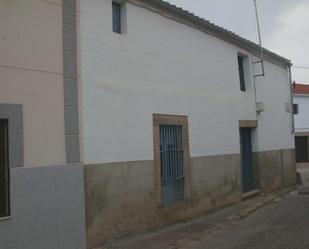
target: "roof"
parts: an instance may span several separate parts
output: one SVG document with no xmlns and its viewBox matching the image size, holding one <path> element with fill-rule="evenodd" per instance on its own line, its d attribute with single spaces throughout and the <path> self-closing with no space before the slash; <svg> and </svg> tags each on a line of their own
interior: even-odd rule
<svg viewBox="0 0 309 249">
<path fill-rule="evenodd" d="M 210 33 L 215 36 L 219 38 L 227 41 L 233 44 L 248 50 L 253 53 L 258 57 L 260 53 L 260 46 L 257 44 L 236 34 L 231 31 L 219 26 L 212 23 L 211 22 L 196 15 L 175 5 L 174 5 L 162 0 L 139 0 L 147 5 L 151 5 L 159 9 L 166 11 L 171 14 L 177 17 L 179 21 L 185 22 L 205 32 Z M 287 66 L 291 66 L 292 64 L 290 60 L 283 57 L 267 49 L 263 48 L 264 54 L 265 59 L 272 59 L 282 64 Z"/>
<path fill-rule="evenodd" d="M 293 85 L 293 94 L 308 94 L 309 96 L 309 85 L 302 84 L 298 84 L 294 82 Z"/>
</svg>

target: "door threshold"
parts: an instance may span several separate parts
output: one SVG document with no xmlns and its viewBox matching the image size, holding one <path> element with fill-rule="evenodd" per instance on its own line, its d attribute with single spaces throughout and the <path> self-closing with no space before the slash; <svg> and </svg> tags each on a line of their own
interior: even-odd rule
<svg viewBox="0 0 309 249">
<path fill-rule="evenodd" d="M 245 200 L 256 196 L 260 194 L 261 190 L 260 192 L 260 189 L 257 189 L 250 191 L 242 194 L 242 200 Z"/>
</svg>

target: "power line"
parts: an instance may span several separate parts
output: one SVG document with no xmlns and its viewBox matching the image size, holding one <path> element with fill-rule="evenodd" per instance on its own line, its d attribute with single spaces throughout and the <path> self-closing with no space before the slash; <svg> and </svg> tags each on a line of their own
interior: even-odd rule
<svg viewBox="0 0 309 249">
<path fill-rule="evenodd" d="M 309 71 L 309 67 L 303 66 L 293 66 L 293 68 L 302 69 L 308 69 Z"/>
</svg>

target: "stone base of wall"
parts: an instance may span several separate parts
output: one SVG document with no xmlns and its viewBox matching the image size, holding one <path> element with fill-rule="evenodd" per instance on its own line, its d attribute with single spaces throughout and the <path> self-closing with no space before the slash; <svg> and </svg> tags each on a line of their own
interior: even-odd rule
<svg viewBox="0 0 309 249">
<path fill-rule="evenodd" d="M 17 168 L 11 168 L 11 218 L 0 221 L 0 248 L 29 249 L 84 249 L 86 245 L 85 218 L 84 197 L 83 170 L 83 166 L 55 166 L 51 167 Z"/>
<path fill-rule="evenodd" d="M 146 161 L 115 163 L 100 165 L 85 165 L 86 196 L 88 248 L 91 248 L 101 244 L 112 238 L 119 238 L 129 234 L 138 233 L 149 229 L 153 229 L 180 221 L 191 219 L 209 211 L 240 201 L 241 197 L 240 184 L 240 159 L 239 155 L 228 155 L 224 156 L 202 157 L 191 159 L 191 198 L 182 205 L 174 207 L 162 208 L 157 206 L 154 179 L 154 170 L 153 161 Z"/>
<path fill-rule="evenodd" d="M 124 162 L 99 165 L 85 165 L 86 207 L 88 248 L 92 248 L 105 242 L 110 239 L 116 239 L 128 235 L 142 232 L 178 222 L 188 220 L 202 215 L 212 210 L 218 209 L 241 201 L 242 196 L 241 183 L 241 160 L 239 154 L 211 156 L 191 158 L 191 192 L 190 197 L 185 203 L 165 208 L 159 207 L 156 199 L 154 169 L 153 161 Z M 255 165 L 260 178 L 259 182 L 263 191 L 271 191 L 281 187 L 295 184 L 296 180 L 294 150 L 284 150 L 282 151 L 264 152 L 254 153 Z"/>
<path fill-rule="evenodd" d="M 296 172 L 295 151 L 293 148 L 288 150 L 280 150 L 260 152 L 254 152 L 254 158 L 255 164 L 258 165 L 257 172 L 257 179 L 259 179 L 259 183 L 260 189 L 264 192 L 269 192 L 277 190 L 283 187 L 292 186 L 290 185 L 296 184 Z"/>
</svg>

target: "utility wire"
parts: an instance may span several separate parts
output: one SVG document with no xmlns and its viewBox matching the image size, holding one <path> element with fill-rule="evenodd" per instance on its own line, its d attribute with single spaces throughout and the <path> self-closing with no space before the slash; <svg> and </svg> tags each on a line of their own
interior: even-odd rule
<svg viewBox="0 0 309 249">
<path fill-rule="evenodd" d="M 293 66 L 293 68 L 302 69 L 308 69 L 309 71 L 309 67 L 301 66 Z"/>
</svg>

